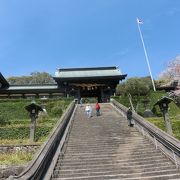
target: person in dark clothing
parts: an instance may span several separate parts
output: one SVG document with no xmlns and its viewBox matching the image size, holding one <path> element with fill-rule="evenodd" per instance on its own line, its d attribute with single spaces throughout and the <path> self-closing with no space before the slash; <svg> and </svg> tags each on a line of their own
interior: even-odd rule
<svg viewBox="0 0 180 180">
<path fill-rule="evenodd" d="M 127 111 L 127 115 L 128 125 L 129 126 L 133 127 L 135 125 L 133 124 L 132 123 L 132 111 L 130 107 L 129 107 Z"/>
<path fill-rule="evenodd" d="M 83 105 L 83 100 L 84 99 L 80 98 L 80 107 L 84 106 Z"/>
</svg>

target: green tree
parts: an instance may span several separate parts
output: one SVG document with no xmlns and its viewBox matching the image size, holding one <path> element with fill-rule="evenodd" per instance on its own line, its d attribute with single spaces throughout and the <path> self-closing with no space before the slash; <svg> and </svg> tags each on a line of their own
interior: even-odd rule
<svg viewBox="0 0 180 180">
<path fill-rule="evenodd" d="M 121 95 L 124 96 L 126 95 L 126 88 L 125 90 L 126 85 L 125 87 L 125 82 L 118 84 L 116 88 L 116 95 L 119 96 Z"/>
<path fill-rule="evenodd" d="M 122 83 L 117 86 L 116 91 L 117 95 L 126 95 L 130 93 L 132 96 L 136 96 L 147 95 L 152 88 L 152 85 L 150 77 L 144 77 L 140 78 L 136 77 L 132 77 L 134 78 L 130 78 L 126 80 L 126 81 Z"/>
<path fill-rule="evenodd" d="M 22 76 L 18 77 L 14 76 L 7 78 L 7 81 L 12 85 L 22 85 L 37 84 L 51 84 L 55 83 L 51 75 L 45 72 L 33 72 L 29 75 L 31 76 Z"/>
<path fill-rule="evenodd" d="M 150 77 L 143 77 L 141 78 L 135 77 L 127 79 L 124 83 L 119 84 L 116 89 L 116 91 L 117 95 L 128 96 L 128 98 L 132 98 L 130 101 L 130 102 L 133 101 L 133 105 L 136 105 L 136 107 L 134 107 L 136 110 L 137 112 L 138 110 L 141 99 L 141 96 L 147 96 L 152 88 L 152 84 L 151 79 Z M 130 93 L 130 97 L 129 95 Z"/>
<path fill-rule="evenodd" d="M 54 81 L 51 75 L 45 72 L 35 72 L 31 73 L 32 78 L 31 83 L 32 84 L 50 84 L 54 83 Z"/>
</svg>

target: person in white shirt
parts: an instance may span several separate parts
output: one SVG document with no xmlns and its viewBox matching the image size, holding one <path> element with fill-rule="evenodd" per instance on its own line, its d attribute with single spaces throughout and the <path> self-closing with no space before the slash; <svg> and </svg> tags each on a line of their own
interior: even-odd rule
<svg viewBox="0 0 180 180">
<path fill-rule="evenodd" d="M 92 108 L 89 104 L 85 107 L 85 111 L 89 119 L 91 117 L 92 109 Z"/>
</svg>

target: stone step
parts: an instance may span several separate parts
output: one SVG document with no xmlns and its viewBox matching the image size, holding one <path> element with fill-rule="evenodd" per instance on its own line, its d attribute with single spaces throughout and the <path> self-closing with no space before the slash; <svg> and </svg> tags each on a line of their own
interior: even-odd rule
<svg viewBox="0 0 180 180">
<path fill-rule="evenodd" d="M 136 164 L 136 166 L 132 165 L 120 166 L 122 165 L 117 164 L 113 165 L 115 164 L 97 164 L 99 165 L 93 164 L 95 165 L 81 166 L 77 167 L 75 166 L 71 167 L 73 166 L 65 166 L 57 165 L 55 169 L 58 170 L 70 170 L 74 171 L 79 170 L 79 171 L 84 170 L 89 171 L 87 170 L 91 171 L 91 169 L 99 169 L 108 168 L 112 168 L 116 167 L 122 169 L 133 169 L 131 168 L 136 169 L 134 168 L 139 169 L 143 170 L 141 169 L 143 169 L 155 167 L 165 167 L 163 166 L 176 167 L 170 162 L 157 162 L 156 164 L 152 163 L 148 164 Z"/>
<path fill-rule="evenodd" d="M 111 145 L 126 144 L 135 144 L 136 142 L 144 144 L 145 145 L 150 143 L 146 140 L 140 139 L 131 138 L 126 140 L 126 141 L 125 143 L 123 139 L 118 139 L 118 136 L 115 140 L 115 137 L 114 139 L 110 138 L 106 138 L 103 142 L 102 138 L 101 140 L 96 142 L 95 140 L 93 141 L 91 141 L 86 138 L 86 141 L 83 142 L 83 141 L 80 142 L 76 140 L 73 142 L 68 142 L 69 146 L 69 147 L 74 146 L 75 143 L 78 143 L 78 145 L 83 146 L 88 146 L 93 145 L 95 146 L 100 145 L 98 146 L 105 145 Z"/>
<path fill-rule="evenodd" d="M 128 137 L 130 138 L 123 137 L 120 135 L 112 137 L 94 137 L 94 139 L 90 139 L 87 137 L 83 135 L 84 136 L 84 140 L 80 141 L 79 140 L 78 141 L 79 137 L 74 137 L 74 138 L 72 141 L 70 137 L 68 141 L 68 142 L 70 146 L 74 145 L 74 143 L 77 143 L 81 145 L 87 144 L 86 145 L 92 144 L 97 145 L 101 144 L 99 145 L 101 145 L 109 143 L 110 144 L 127 143 L 125 144 L 130 143 L 137 143 L 135 142 L 142 143 L 146 143 L 146 144 L 150 142 L 145 139 L 140 139 L 137 137 Z M 123 140 L 126 138 L 126 141 Z"/>
<path fill-rule="evenodd" d="M 158 159 L 162 159 L 166 160 L 166 158 L 161 156 L 162 155 L 152 155 L 154 156 L 149 157 L 151 156 L 141 156 L 131 157 L 129 160 L 129 157 L 125 156 L 117 156 L 113 158 L 108 157 L 104 158 L 95 158 L 81 159 L 83 158 L 75 159 L 64 159 L 63 164 L 74 163 L 74 162 L 80 164 L 86 162 L 93 164 L 91 163 L 97 163 L 95 164 L 100 163 L 109 162 L 113 161 L 111 162 L 125 162 L 129 161 L 133 162 L 140 161 L 150 161 L 148 160 L 154 161 L 152 160 L 156 161 Z M 60 160 L 57 161 L 60 162 L 61 162 L 61 158 Z"/>
<path fill-rule="evenodd" d="M 79 174 L 86 174 L 86 175 L 90 173 L 94 173 L 97 172 L 95 173 L 104 172 L 112 172 L 116 173 L 119 172 L 124 173 L 128 174 L 126 173 L 131 173 L 135 171 L 138 172 L 151 172 L 159 170 L 159 171 L 162 170 L 174 170 L 175 168 L 175 166 L 171 166 L 167 165 L 166 166 L 162 166 L 150 167 L 146 166 L 148 167 L 141 169 L 143 168 L 136 168 L 136 169 L 128 167 L 129 168 L 126 168 L 122 167 L 121 169 L 114 167 L 115 168 L 105 167 L 99 168 L 85 169 L 77 170 L 79 169 L 73 170 L 68 170 L 66 169 L 62 170 L 58 170 L 58 169 L 54 171 L 54 175 L 68 175 L 70 174 L 76 176 Z"/>
<path fill-rule="evenodd" d="M 65 160 L 63 161 L 70 161 L 74 160 L 73 161 L 77 160 L 78 162 L 78 160 L 82 161 L 87 160 L 85 161 L 90 160 L 107 159 L 117 158 L 120 159 L 130 158 L 132 159 L 144 157 L 144 158 L 148 157 L 149 158 L 154 157 L 158 158 L 156 157 L 162 157 L 162 154 L 159 152 L 142 153 L 133 153 L 133 154 L 130 152 L 126 152 L 122 153 L 112 154 L 107 154 L 105 153 L 100 155 L 96 154 L 97 155 L 91 154 L 87 154 L 87 152 L 84 156 L 83 153 L 81 156 L 77 155 L 72 155 L 66 156 L 65 154 L 65 157 L 61 157 L 59 159 L 61 162 L 62 158 Z"/>
<path fill-rule="evenodd" d="M 97 172 L 80 173 L 78 174 L 63 174 L 65 175 L 61 174 L 54 174 L 54 177 L 59 177 L 63 178 L 74 177 L 74 178 L 79 177 L 96 176 L 112 175 L 117 174 L 119 175 L 117 176 L 126 177 L 140 177 L 152 175 L 158 175 L 163 173 L 164 174 L 168 174 L 166 175 L 173 174 L 177 173 L 177 170 L 175 170 L 169 169 L 171 170 L 166 169 L 164 170 L 156 170 L 145 172 L 137 172 L 133 170 L 129 170 L 129 172 L 119 171 L 113 171 Z"/>
<path fill-rule="evenodd" d="M 61 177 L 51 178 L 54 180 L 78 180 L 76 179 L 83 180 L 113 180 L 111 179 L 116 180 L 120 179 L 131 180 L 146 180 L 144 179 L 153 180 L 168 180 L 176 178 L 179 178 L 179 173 L 177 172 L 170 173 L 166 171 L 162 172 L 161 171 L 159 172 L 151 173 L 146 173 L 122 174 L 112 174 L 114 175 L 109 174 L 97 175 L 93 175 L 74 177 Z"/>
<path fill-rule="evenodd" d="M 95 152 L 100 152 L 100 153 L 104 151 L 105 152 L 111 152 L 115 151 L 116 152 L 131 151 L 132 149 L 136 150 L 140 150 L 138 151 L 143 152 L 143 150 L 146 150 L 153 147 L 151 146 L 152 147 L 137 148 L 134 146 L 129 146 L 131 147 L 124 146 L 124 148 L 122 149 L 119 147 L 107 147 L 101 146 L 103 147 L 93 147 L 95 148 L 89 147 L 90 148 L 86 147 L 70 148 L 67 149 L 66 152 L 70 153 L 74 154 L 72 153 L 76 153 L 80 152 L 78 153 L 88 152 L 92 152 L 97 153 Z"/>
<path fill-rule="evenodd" d="M 161 160 L 162 159 L 156 159 L 158 160 L 140 161 L 131 162 L 121 161 L 115 161 L 117 162 L 112 161 L 98 162 L 99 163 L 93 162 L 87 162 L 77 163 L 71 162 L 73 163 L 69 163 L 61 162 L 63 163 L 59 165 L 63 168 L 82 169 L 85 167 L 88 168 L 95 167 L 104 166 L 102 165 L 107 166 L 105 165 L 114 166 L 123 167 L 123 166 L 125 167 L 134 166 L 135 169 L 137 167 L 135 166 L 142 165 L 154 164 L 155 167 L 157 162 L 157 164 L 162 163 L 166 163 L 166 160 L 165 159 Z M 58 163 L 57 166 L 58 168 Z"/>
<path fill-rule="evenodd" d="M 98 139 L 100 140 L 94 139 L 93 141 L 93 138 L 90 142 L 90 139 L 86 138 L 86 140 L 82 141 L 77 140 L 79 139 L 73 139 L 73 140 L 72 142 L 70 138 L 69 137 L 68 143 L 69 147 L 74 146 L 74 143 L 78 143 L 80 145 L 95 145 L 93 146 L 100 145 L 104 145 L 113 144 L 111 145 L 122 143 L 120 144 L 124 143 L 128 144 L 129 143 L 135 143 L 135 142 L 148 144 L 150 142 L 145 139 L 141 138 L 139 138 L 131 137 L 126 139 L 126 142 L 124 142 L 124 138 L 120 137 L 122 138 L 116 137 L 111 138 L 107 137 L 109 138 L 105 138 L 103 142 L 103 139 Z"/>
<path fill-rule="evenodd" d="M 78 144 L 78 146 L 72 145 L 68 146 L 68 149 L 72 149 L 85 148 L 93 148 L 91 149 L 96 148 L 94 149 L 100 148 L 101 150 L 101 147 L 106 148 L 117 148 L 121 146 L 123 144 L 124 147 L 128 148 L 137 147 L 136 143 L 135 145 L 136 141 L 132 142 L 125 142 L 127 143 L 119 142 L 115 142 L 114 144 L 110 143 L 106 142 L 108 143 L 99 144 L 95 144 L 91 143 L 87 144 Z M 152 144 L 150 145 L 150 143 L 146 142 L 138 142 L 139 144 L 139 148 L 147 147 L 151 146 L 152 148 Z"/>
<path fill-rule="evenodd" d="M 131 146 L 133 147 L 126 147 L 126 146 L 122 148 L 118 147 L 119 148 L 110 148 L 112 147 L 106 148 L 100 147 L 96 149 L 86 148 L 88 149 L 68 149 L 67 148 L 66 153 L 71 154 L 79 154 L 77 153 L 82 154 L 87 152 L 90 153 L 95 153 L 93 154 L 97 153 L 101 154 L 102 153 L 116 153 L 114 152 L 120 153 L 126 151 L 134 152 L 132 150 L 141 152 L 151 149 L 155 148 L 151 146 L 152 147 L 143 147 L 145 148 L 138 147 L 138 148 Z"/>
<path fill-rule="evenodd" d="M 151 148 L 151 149 L 155 147 L 154 145 L 149 142 L 150 143 L 144 143 L 138 142 L 138 147 L 135 141 L 134 143 L 115 143 L 111 148 L 111 142 L 108 147 L 106 144 L 101 144 L 94 146 L 93 143 L 89 143 L 87 146 L 83 145 L 80 144 L 80 146 L 78 143 L 74 143 L 75 145 L 72 147 L 72 145 L 69 147 L 68 145 L 68 149 L 73 148 L 74 147 L 75 148 L 81 147 L 81 148 L 85 147 L 83 148 L 88 148 L 86 147 L 91 148 L 91 147 L 94 148 L 100 148 L 101 150 L 101 147 L 105 147 L 114 149 L 122 147 L 121 148 L 131 149 L 134 148 L 139 149 L 139 150 L 143 148 L 148 149 L 146 148 Z M 77 145 L 78 144 L 78 147 Z"/>
<path fill-rule="evenodd" d="M 150 156 L 156 154 L 162 155 L 163 154 L 159 151 L 158 151 L 154 148 L 152 149 L 148 149 L 145 151 L 134 151 L 136 152 L 131 151 L 115 152 L 108 152 L 110 153 L 105 152 L 101 152 L 101 154 L 93 152 L 86 152 L 78 153 L 80 152 L 74 153 L 74 152 L 71 154 L 65 154 L 63 158 L 69 159 L 74 158 L 80 158 L 93 157 L 91 158 L 96 157 L 94 158 L 101 157 L 106 157 L 106 156 L 108 157 L 113 156 L 111 157 L 117 156 L 121 156 L 119 155 L 125 156 L 125 155 L 129 156 L 144 155 Z"/>
</svg>

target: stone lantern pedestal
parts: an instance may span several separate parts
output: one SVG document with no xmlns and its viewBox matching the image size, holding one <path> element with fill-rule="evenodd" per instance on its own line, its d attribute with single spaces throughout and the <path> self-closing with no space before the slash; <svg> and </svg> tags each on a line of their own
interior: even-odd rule
<svg viewBox="0 0 180 180">
<path fill-rule="evenodd" d="M 159 107 L 161 111 L 163 114 L 164 119 L 167 131 L 167 133 L 171 135 L 173 134 L 172 130 L 172 126 L 170 122 L 168 111 L 169 103 L 173 101 L 173 99 L 165 96 L 163 97 L 155 103 L 155 105 L 159 105 Z"/>
<path fill-rule="evenodd" d="M 29 113 L 30 118 L 31 118 L 30 133 L 30 139 L 33 143 L 35 141 L 35 137 L 36 125 L 36 120 L 38 116 L 39 111 L 43 111 L 42 107 L 38 105 L 34 102 L 32 102 L 32 103 L 25 107 L 25 108 Z"/>
</svg>

